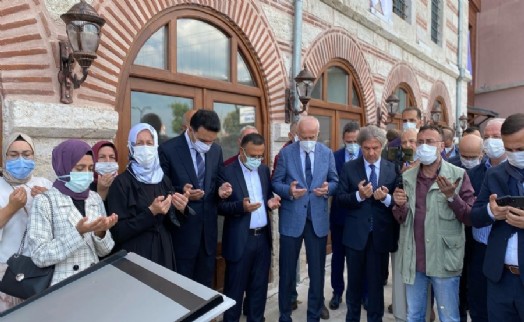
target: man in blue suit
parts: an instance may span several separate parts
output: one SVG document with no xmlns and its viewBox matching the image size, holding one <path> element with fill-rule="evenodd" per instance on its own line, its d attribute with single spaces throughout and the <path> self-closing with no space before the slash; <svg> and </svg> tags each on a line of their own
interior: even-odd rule
<svg viewBox="0 0 524 322">
<path fill-rule="evenodd" d="M 176 258 L 176 268 L 179 273 L 211 288 L 213 280 L 217 245 L 217 204 L 219 198 L 227 198 L 232 192 L 230 184 L 222 180 L 223 164 L 222 148 L 214 142 L 220 129 L 220 121 L 216 112 L 207 110 L 198 110 L 191 118 L 189 127 L 184 134 L 166 141 L 159 148 L 159 155 L 162 168 L 165 174 L 171 181 L 177 192 L 184 193 L 189 192 L 189 205 L 195 211 L 197 215 L 187 217 L 183 226 L 174 228 L 172 235 Z"/>
<path fill-rule="evenodd" d="M 236 160 L 224 169 L 224 180 L 231 183 L 233 192 L 229 198 L 221 200 L 218 207 L 220 214 L 225 216 L 222 243 L 222 254 L 226 261 L 224 294 L 236 301 L 235 305 L 224 313 L 224 322 L 239 321 L 242 304 L 242 297 L 245 291 L 249 300 L 247 304 L 247 320 L 261 322 L 264 318 L 264 313 L 267 295 L 272 243 L 271 234 L 271 220 L 268 212 L 280 206 L 280 198 L 273 196 L 270 178 L 269 168 L 261 163 L 265 149 L 264 138 L 260 134 L 252 133 L 243 137 L 240 146 L 239 155 Z"/>
<path fill-rule="evenodd" d="M 397 173 L 395 165 L 391 162 L 381 158 L 381 152 L 386 140 L 385 131 L 373 125 L 361 128 L 357 139 L 362 151 L 362 157 L 345 164 L 340 177 L 340 184 L 337 199 L 340 205 L 348 209 L 345 221 L 343 237 L 343 243 L 346 248 L 346 254 L 348 270 L 348 288 L 346 294 L 348 310 L 345 321 L 360 321 L 362 288 L 363 280 L 367 281 L 368 293 L 367 321 L 382 321 L 384 310 L 383 277 L 388 264 L 389 253 L 397 250 L 398 232 L 399 227 L 392 214 L 392 197 L 390 193 L 394 190 L 397 180 Z"/>
<path fill-rule="evenodd" d="M 345 249 L 342 242 L 342 237 L 347 209 L 338 205 L 335 195 L 332 200 L 330 215 L 330 224 L 332 251 L 331 274 L 331 285 L 333 289 L 333 296 L 329 303 L 329 308 L 333 310 L 338 309 L 342 299 L 342 294 L 345 288 L 345 284 L 343 275 L 345 263 Z M 345 163 L 361 156 L 360 147 L 357 142 L 357 138 L 360 127 L 358 123 L 351 121 L 344 126 L 342 136 L 345 146 L 334 153 L 335 163 L 338 175 L 340 174 Z"/>
<path fill-rule="evenodd" d="M 297 127 L 300 141 L 289 145 L 280 152 L 279 161 L 272 178 L 273 189 L 282 199 L 279 215 L 280 246 L 279 267 L 279 300 L 280 322 L 292 321 L 291 316 L 290 293 L 294 286 L 293 281 L 300 249 L 303 239 L 305 244 L 310 282 L 308 296 L 307 322 L 319 321 L 324 299 L 323 293 L 327 236 L 329 231 L 328 204 L 328 197 L 336 192 L 338 180 L 333 153 L 330 149 L 321 144 L 317 144 L 319 129 L 319 123 L 317 119 L 311 116 L 303 116 L 299 121 Z"/>
<path fill-rule="evenodd" d="M 471 215 L 472 222 L 475 227 L 481 227 L 492 225 L 487 244 L 483 268 L 483 272 L 487 279 L 487 309 L 489 321 L 524 321 L 524 276 L 522 272 L 524 268 L 524 210 L 508 206 L 498 206 L 496 199 L 503 196 L 524 196 L 524 113 L 518 113 L 508 117 L 501 127 L 501 133 L 508 161 L 488 170 L 479 195 L 473 207 Z"/>
</svg>

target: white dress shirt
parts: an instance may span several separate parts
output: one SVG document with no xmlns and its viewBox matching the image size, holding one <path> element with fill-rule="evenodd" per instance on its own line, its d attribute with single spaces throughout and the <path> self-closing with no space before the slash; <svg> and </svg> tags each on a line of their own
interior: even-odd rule
<svg viewBox="0 0 524 322">
<path fill-rule="evenodd" d="M 199 153 L 194 149 L 193 144 L 188 134 L 188 133 L 187 129 L 184 134 L 188 145 L 189 147 L 190 153 L 193 163 L 195 171 L 195 173 L 197 176 L 198 178 L 198 169 L 196 159 L 196 153 Z M 205 162 L 205 153 L 200 153 L 201 156 L 203 161 Z"/>
<path fill-rule="evenodd" d="M 252 171 L 245 167 L 239 156 L 239 162 L 241 166 L 244 178 L 249 195 L 250 203 L 254 203 L 261 202 L 261 207 L 251 213 L 250 225 L 250 229 L 259 228 L 266 226 L 268 224 L 266 216 L 267 212 L 264 200 L 260 178 L 258 172 L 258 168 Z"/>
<path fill-rule="evenodd" d="M 363 158 L 364 162 L 365 172 L 366 170 L 366 176 L 369 182 L 371 181 L 370 178 L 371 171 L 370 164 L 365 158 Z M 380 175 L 380 166 L 381 158 L 380 158 L 374 163 L 375 167 L 375 171 L 377 178 L 377 186 L 379 181 Z M 380 201 L 387 207 L 389 207 L 391 203 L 391 194 L 388 193 L 386 197 L 383 201 Z M 357 201 L 361 202 L 365 200 L 366 199 L 361 199 L 360 196 L 359 192 L 357 189 L 356 194 Z"/>
</svg>

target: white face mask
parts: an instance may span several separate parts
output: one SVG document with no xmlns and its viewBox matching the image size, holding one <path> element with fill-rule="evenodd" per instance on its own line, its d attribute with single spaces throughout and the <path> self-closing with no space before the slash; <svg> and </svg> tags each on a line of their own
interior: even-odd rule
<svg viewBox="0 0 524 322">
<path fill-rule="evenodd" d="M 416 123 L 412 122 L 407 122 L 403 123 L 403 131 L 405 131 L 409 129 L 416 129 Z"/>
<path fill-rule="evenodd" d="M 300 141 L 298 135 L 295 135 L 294 137 L 294 141 L 292 142 L 299 142 Z"/>
<path fill-rule="evenodd" d="M 202 153 L 204 154 L 208 152 L 210 150 L 211 146 L 197 139 L 194 132 L 192 132 L 192 135 L 195 141 L 193 142 L 192 143 L 193 147 L 198 153 Z"/>
<path fill-rule="evenodd" d="M 95 165 L 95 170 L 99 175 L 112 174 L 117 172 L 119 167 L 117 162 L 97 162 Z"/>
<path fill-rule="evenodd" d="M 360 147 L 357 143 L 348 143 L 350 144 L 346 144 L 346 149 L 349 154 L 350 155 L 354 156 L 358 155 Z"/>
<path fill-rule="evenodd" d="M 423 144 L 418 147 L 417 148 L 416 153 L 421 163 L 425 165 L 429 165 L 435 162 L 437 158 L 437 147 L 435 146 L 431 146 L 427 144 Z"/>
<path fill-rule="evenodd" d="M 316 141 L 300 141 L 300 145 L 305 152 L 309 153 L 315 150 Z"/>
<path fill-rule="evenodd" d="M 471 169 L 476 166 L 480 164 L 480 159 L 466 159 L 461 156 L 460 155 L 460 159 L 463 166 L 467 169 Z"/>
<path fill-rule="evenodd" d="M 520 169 L 524 169 L 524 151 L 519 151 L 515 152 L 506 152 L 507 157 L 509 164 L 515 167 Z"/>
<path fill-rule="evenodd" d="M 502 139 L 496 138 L 489 138 L 485 140 L 484 141 L 484 150 L 486 154 L 489 158 L 498 158 L 502 156 L 504 154 L 505 150 L 504 145 Z"/>
<path fill-rule="evenodd" d="M 145 146 L 137 146 L 133 147 L 133 157 L 137 162 L 139 165 L 145 168 L 148 168 L 152 166 L 157 156 L 157 147 L 155 146 L 149 146 L 143 145 Z"/>
</svg>

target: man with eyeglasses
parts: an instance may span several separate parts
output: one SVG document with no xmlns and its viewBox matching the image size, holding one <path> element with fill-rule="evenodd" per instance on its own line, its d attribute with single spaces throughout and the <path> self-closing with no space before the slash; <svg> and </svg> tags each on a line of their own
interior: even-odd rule
<svg viewBox="0 0 524 322">
<path fill-rule="evenodd" d="M 524 113 L 517 113 L 509 116 L 501 126 L 501 134 L 504 145 L 507 161 L 497 166 L 488 169 L 477 199 L 473 207 L 471 215 L 472 222 L 475 227 L 482 227 L 491 225 L 491 229 L 483 263 L 483 272 L 487 279 L 487 312 L 489 321 L 524 321 L 524 276 L 521 272 L 524 268 L 524 212 L 523 207 L 514 204 L 503 205 L 496 199 L 505 196 L 524 197 Z"/>
<path fill-rule="evenodd" d="M 406 292 L 408 312 L 407 321 L 425 321 L 428 283 L 431 283 L 435 296 L 440 322 L 460 321 L 459 306 L 459 282 L 462 271 L 465 243 L 464 224 L 470 224 L 470 213 L 474 198 L 473 190 L 468 176 L 464 169 L 454 166 L 442 159 L 441 153 L 443 149 L 442 132 L 438 127 L 427 125 L 420 128 L 417 138 L 417 155 L 421 163 L 405 171 L 402 175 L 403 189 L 397 188 L 393 194 L 394 205 L 393 214 L 401 226 L 400 230 L 399 249 L 396 257 L 403 281 L 406 285 Z"/>
<path fill-rule="evenodd" d="M 231 183 L 233 192 L 228 198 L 220 201 L 218 205 L 219 213 L 225 217 L 222 240 L 222 255 L 226 261 L 224 294 L 236 301 L 235 305 L 224 313 L 224 322 L 239 321 L 242 305 L 242 297 L 245 291 L 248 299 L 246 312 L 248 321 L 263 321 L 265 307 L 267 296 L 268 282 L 271 258 L 271 219 L 268 213 L 280 206 L 280 197 L 273 196 L 270 178 L 269 168 L 261 163 L 265 149 L 264 138 L 260 134 L 252 133 L 243 137 L 240 144 L 239 155 L 236 160 L 224 169 L 224 180 Z"/>
</svg>

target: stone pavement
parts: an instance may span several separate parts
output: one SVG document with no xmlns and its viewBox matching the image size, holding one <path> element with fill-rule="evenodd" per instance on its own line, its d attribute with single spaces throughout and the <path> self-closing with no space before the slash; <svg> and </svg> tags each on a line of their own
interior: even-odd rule
<svg viewBox="0 0 524 322">
<path fill-rule="evenodd" d="M 307 294 L 309 283 L 309 279 L 303 275 L 303 277 L 298 286 L 299 301 L 301 301 L 297 310 L 293 311 L 292 317 L 293 321 L 302 322 L 307 321 L 306 315 L 307 311 Z M 265 314 L 266 322 L 278 322 L 279 313 L 278 308 L 278 287 L 268 290 L 268 297 Z M 331 264 L 331 255 L 328 255 L 326 259 L 326 269 L 324 293 L 326 307 L 328 305 L 332 295 L 332 291 L 330 278 Z M 387 307 L 391 302 L 391 273 L 389 280 L 384 292 L 385 305 L 386 311 L 383 318 L 383 322 L 394 322 L 395 320 L 392 314 L 387 312 Z M 343 294 L 344 298 L 338 310 L 329 310 L 330 314 L 330 320 L 320 320 L 322 321 L 345 321 L 346 310 L 345 293 Z M 366 321 L 366 311 L 362 308 L 361 321 Z M 243 316 L 240 321 L 244 322 L 247 320 Z"/>
</svg>

